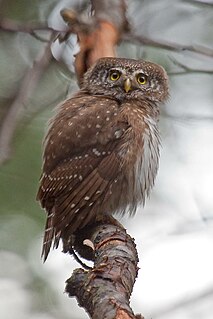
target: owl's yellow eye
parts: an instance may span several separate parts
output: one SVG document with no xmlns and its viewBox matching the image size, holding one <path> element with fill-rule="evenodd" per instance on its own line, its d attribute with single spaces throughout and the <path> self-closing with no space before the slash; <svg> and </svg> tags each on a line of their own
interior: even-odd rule
<svg viewBox="0 0 213 319">
<path fill-rule="evenodd" d="M 143 85 L 147 83 L 147 76 L 145 74 L 141 73 L 140 72 L 137 76 L 137 82 L 141 85 Z"/>
<path fill-rule="evenodd" d="M 122 73 L 116 70 L 114 70 L 110 72 L 110 80 L 112 81 L 116 81 L 120 78 L 121 74 Z"/>
</svg>

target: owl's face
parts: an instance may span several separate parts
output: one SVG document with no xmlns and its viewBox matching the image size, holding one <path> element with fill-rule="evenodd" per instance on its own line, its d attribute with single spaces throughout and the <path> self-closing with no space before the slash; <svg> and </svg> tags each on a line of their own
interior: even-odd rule
<svg viewBox="0 0 213 319">
<path fill-rule="evenodd" d="M 169 89 L 168 86 L 168 78 L 164 69 L 159 65 L 146 61 L 121 58 L 100 58 L 93 67 L 88 70 L 84 77 L 83 82 L 82 89 L 87 91 L 94 95 L 98 95 L 111 96 L 120 101 L 136 99 L 147 100 L 157 102 L 163 102 L 168 96 Z"/>
</svg>

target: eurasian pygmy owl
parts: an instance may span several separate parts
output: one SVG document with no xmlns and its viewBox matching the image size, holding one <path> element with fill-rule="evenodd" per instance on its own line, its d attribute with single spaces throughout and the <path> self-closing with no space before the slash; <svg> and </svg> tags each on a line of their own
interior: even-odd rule
<svg viewBox="0 0 213 319">
<path fill-rule="evenodd" d="M 58 246 L 59 240 L 75 234 L 81 229 L 101 218 L 105 214 L 124 213 L 134 214 L 138 204 L 143 204 L 153 185 L 158 168 L 159 152 L 159 134 L 157 126 L 159 114 L 159 103 L 165 101 L 168 96 L 168 79 L 165 71 L 161 66 L 147 61 L 119 58 L 102 58 L 88 70 L 84 77 L 81 89 L 75 94 L 60 105 L 56 115 L 52 120 L 45 139 L 43 170 L 37 197 L 47 212 L 47 218 L 42 253 L 45 261 L 47 257 L 53 240 L 54 246 Z"/>
</svg>

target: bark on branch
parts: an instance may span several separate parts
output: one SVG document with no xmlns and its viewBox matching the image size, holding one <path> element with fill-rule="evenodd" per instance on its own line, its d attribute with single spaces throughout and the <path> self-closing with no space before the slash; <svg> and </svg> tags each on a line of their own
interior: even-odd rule
<svg viewBox="0 0 213 319">
<path fill-rule="evenodd" d="M 134 240 L 128 235 L 123 227 L 110 224 L 102 224 L 93 228 L 91 232 L 92 235 L 90 239 L 94 246 L 95 257 L 94 264 L 94 268 L 88 271 L 81 269 L 76 269 L 67 281 L 66 291 L 70 297 L 76 297 L 80 306 L 86 310 L 92 319 L 132 319 L 136 317 L 129 305 L 129 301 L 138 271 L 137 262 L 138 264 L 138 258 Z M 137 315 L 138 319 L 143 317 Z"/>
<path fill-rule="evenodd" d="M 93 16 L 86 20 L 85 16 L 80 16 L 72 10 L 68 9 L 64 9 L 61 13 L 62 17 L 67 23 L 70 28 L 70 32 L 77 33 L 80 50 L 76 57 L 75 62 L 76 76 L 77 74 L 79 85 L 84 74 L 89 67 L 95 63 L 95 61 L 102 57 L 108 57 L 106 56 L 115 57 L 116 55 L 116 46 L 119 42 L 123 33 L 128 30 L 128 22 L 126 18 L 126 6 L 124 0 L 113 0 L 103 1 L 91 0 Z"/>
</svg>

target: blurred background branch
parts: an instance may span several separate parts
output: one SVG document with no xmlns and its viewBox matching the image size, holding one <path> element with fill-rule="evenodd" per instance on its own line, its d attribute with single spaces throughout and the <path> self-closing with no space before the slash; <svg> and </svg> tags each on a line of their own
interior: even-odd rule
<svg viewBox="0 0 213 319">
<path fill-rule="evenodd" d="M 0 165 L 6 161 L 10 158 L 11 154 L 11 147 L 12 141 L 17 124 L 20 118 L 21 111 L 24 107 L 28 100 L 31 96 L 39 81 L 49 64 L 52 58 L 52 54 L 50 48 L 52 41 L 55 36 L 55 32 L 52 32 L 48 44 L 42 49 L 37 58 L 34 62 L 32 67 L 27 70 L 25 74 L 21 84 L 19 87 L 18 91 L 13 98 L 13 100 L 2 120 L 0 131 Z"/>
</svg>

